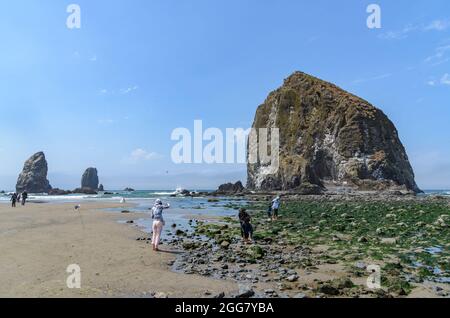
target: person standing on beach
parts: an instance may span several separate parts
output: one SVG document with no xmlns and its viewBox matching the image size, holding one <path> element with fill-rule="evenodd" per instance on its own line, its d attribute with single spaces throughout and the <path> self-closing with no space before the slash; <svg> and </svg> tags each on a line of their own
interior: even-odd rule
<svg viewBox="0 0 450 318">
<path fill-rule="evenodd" d="M 281 203 L 281 199 L 280 196 L 278 196 L 273 200 L 272 201 L 272 207 L 271 205 L 272 211 L 272 220 L 274 220 L 274 221 L 278 219 L 278 214 Z"/>
<path fill-rule="evenodd" d="M 13 193 L 13 196 L 12 194 L 10 201 L 11 199 L 12 204 L 12 208 L 13 207 L 15 208 L 16 206 L 17 196 L 18 198 L 17 193 Z"/>
<path fill-rule="evenodd" d="M 241 226 L 241 235 L 244 241 L 244 243 L 251 243 L 253 238 L 253 227 L 251 224 L 251 218 L 244 208 L 240 208 L 239 211 L 239 215 L 238 215 Z"/>
<path fill-rule="evenodd" d="M 21 201 L 22 206 L 24 206 L 26 202 L 28 195 L 26 191 L 25 190 L 22 194 L 22 203 Z"/>
<path fill-rule="evenodd" d="M 163 213 L 164 209 L 168 209 L 170 206 L 169 204 L 163 205 L 162 201 L 160 199 L 156 199 L 154 205 L 151 210 L 152 212 L 153 225 L 152 226 L 153 233 L 152 238 L 152 246 L 154 251 L 159 251 L 158 247 L 160 243 L 161 235 L 165 222 L 163 217 Z"/>
</svg>

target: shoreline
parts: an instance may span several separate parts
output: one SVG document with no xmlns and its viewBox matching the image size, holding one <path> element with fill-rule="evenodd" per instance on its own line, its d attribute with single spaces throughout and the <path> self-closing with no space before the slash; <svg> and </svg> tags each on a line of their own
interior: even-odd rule
<svg viewBox="0 0 450 318">
<path fill-rule="evenodd" d="M 311 232 L 313 236 L 290 242 L 292 236 L 271 234 L 269 242 L 266 232 L 274 227 L 285 231 L 297 222 L 305 222 L 296 217 L 287 223 L 282 220 L 287 212 L 281 211 L 281 222 L 268 224 L 264 220 L 266 195 L 219 198 L 231 209 L 236 209 L 244 204 L 251 212 L 256 224 L 258 238 L 254 245 L 246 246 L 240 243 L 236 220 L 232 217 L 190 214 L 188 209 L 183 217 L 190 221 L 195 221 L 190 230 L 172 234 L 180 228 L 172 228 L 170 223 L 166 224 L 165 231 L 173 230 L 161 247 L 167 253 L 153 253 L 148 242 L 149 234 L 135 222 L 146 215 L 142 212 L 121 213 L 106 211 L 112 209 L 133 210 L 138 204 L 131 202 L 123 204 L 108 202 L 82 202 L 81 220 L 74 211 L 72 203 L 30 204 L 23 208 L 9 209 L 9 205 L 0 204 L 0 253 L 16 260 L 16 265 L 38 275 L 53 277 L 40 266 L 24 266 L 30 248 L 22 243 L 37 240 L 44 244 L 52 241 L 51 233 L 64 242 L 66 253 L 58 246 L 57 251 L 67 259 L 81 259 L 82 269 L 88 267 L 88 287 L 80 290 L 68 290 L 64 283 L 65 272 L 60 265 L 57 277 L 49 287 L 42 281 L 30 282 L 29 277 L 22 283 L 16 272 L 13 281 L 1 281 L 0 296 L 41 297 L 211 297 L 223 294 L 227 297 L 296 297 L 446 297 L 450 294 L 450 285 L 427 281 L 412 284 L 411 290 L 406 294 L 385 290 L 375 293 L 365 287 L 365 260 L 355 258 L 350 271 L 347 256 L 340 256 L 333 243 L 350 241 L 352 234 L 322 232 L 315 222 L 307 227 L 301 226 L 302 231 Z M 374 197 L 320 196 L 285 197 L 285 206 L 289 210 L 292 205 L 311 205 L 336 207 L 349 205 L 349 212 L 360 206 L 390 204 L 395 206 L 403 204 L 431 206 L 443 204 L 450 208 L 450 198 L 400 196 Z M 19 225 L 24 220 L 35 222 L 46 220 L 51 229 L 49 233 L 34 233 L 40 227 Z M 102 257 L 114 255 L 113 262 L 108 259 L 102 262 L 89 259 L 89 255 L 98 255 Z M 396 258 L 386 252 L 379 263 L 384 266 Z M 43 261 L 33 248 L 31 258 L 39 264 Z M 322 241 L 332 234 L 334 239 L 318 244 L 314 241 L 318 238 Z M 22 231 L 28 239 L 13 238 Z M 10 291 L 5 290 L 5 286 L 19 286 Z M 2 271 L 0 278 L 10 276 Z M 16 227 L 11 227 L 7 222 L 14 222 Z M 31 284 L 34 288 L 20 289 Z M 54 289 L 57 280 L 60 290 Z M 186 286 L 181 288 L 180 281 L 185 282 Z M 94 274 L 92 268 L 101 268 Z M 47 245 L 46 253 L 52 253 Z M 450 246 L 447 239 L 446 252 Z M 212 201 L 210 208 L 218 201 Z M 8 249 L 8 243 L 14 246 Z"/>
<path fill-rule="evenodd" d="M 8 205 L 0 205 L 0 251 L 3 265 L 0 271 L 0 296 L 5 297 L 153 297 L 205 297 L 205 293 L 218 294 L 224 291 L 229 293 L 236 288 L 234 284 L 197 276 L 192 276 L 175 273 L 170 270 L 168 264 L 175 258 L 177 250 L 169 250 L 165 253 L 154 253 L 146 242 L 135 241 L 137 236 L 142 235 L 140 230 L 117 222 L 123 215 L 111 213 L 101 210 L 108 208 L 125 206 L 120 204 L 94 203 L 84 203 L 80 211 L 81 217 L 74 211 L 72 204 L 30 204 L 12 210 Z M 81 289 L 68 289 L 66 283 L 67 276 L 66 269 L 71 264 L 79 264 L 81 271 Z M 131 213 L 124 218 L 129 219 L 139 216 Z"/>
</svg>

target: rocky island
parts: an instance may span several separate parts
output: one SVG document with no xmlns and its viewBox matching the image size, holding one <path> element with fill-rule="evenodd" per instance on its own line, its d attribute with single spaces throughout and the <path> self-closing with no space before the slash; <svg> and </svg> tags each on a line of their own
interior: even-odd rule
<svg viewBox="0 0 450 318">
<path fill-rule="evenodd" d="M 25 191 L 29 193 L 45 193 L 49 192 L 52 188 L 47 178 L 48 169 L 48 165 L 45 156 L 43 152 L 38 152 L 30 157 L 25 163 L 23 169 L 18 178 L 16 186 L 16 191 L 20 193 Z"/>
<path fill-rule="evenodd" d="M 260 162 L 248 165 L 248 176 L 247 187 L 252 190 L 269 190 L 306 191 L 306 194 L 318 194 L 321 190 L 345 188 L 360 190 L 392 190 L 416 193 L 420 191 L 415 181 L 413 171 L 404 148 L 394 125 L 383 112 L 364 100 L 347 92 L 332 84 L 301 72 L 295 72 L 285 80 L 283 85 L 269 95 L 263 104 L 258 107 L 252 128 L 279 128 L 280 138 L 280 164 L 277 174 L 266 174 L 264 167 Z"/>
</svg>

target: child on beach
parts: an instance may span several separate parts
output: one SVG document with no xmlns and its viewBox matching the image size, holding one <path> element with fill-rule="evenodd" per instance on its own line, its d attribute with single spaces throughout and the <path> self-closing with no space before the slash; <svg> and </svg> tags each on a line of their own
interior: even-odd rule
<svg viewBox="0 0 450 318">
<path fill-rule="evenodd" d="M 153 231 L 152 240 L 152 246 L 154 251 L 159 251 L 158 247 L 160 243 L 161 235 L 165 222 L 163 216 L 163 209 L 167 209 L 171 206 L 169 204 L 163 205 L 162 201 L 160 199 L 156 199 L 154 205 L 151 210 L 152 212 L 153 225 L 152 227 Z"/>
<path fill-rule="evenodd" d="M 251 243 L 253 238 L 253 228 L 251 224 L 251 218 L 244 208 L 240 208 L 239 211 L 239 215 L 238 215 L 241 226 L 241 234 L 244 241 L 244 243 Z"/>
</svg>

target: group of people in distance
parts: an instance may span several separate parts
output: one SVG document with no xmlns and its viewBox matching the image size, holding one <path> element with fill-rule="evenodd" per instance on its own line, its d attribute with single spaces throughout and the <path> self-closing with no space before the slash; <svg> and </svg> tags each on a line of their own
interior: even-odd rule
<svg viewBox="0 0 450 318">
<path fill-rule="evenodd" d="M 240 208 L 238 217 L 240 222 L 241 228 L 241 235 L 243 239 L 244 243 L 248 244 L 253 241 L 253 227 L 251 223 L 251 217 L 244 208 Z M 268 221 L 274 221 L 278 220 L 278 214 L 281 203 L 281 199 L 278 195 L 276 198 L 272 200 L 269 207 L 267 212 L 269 217 Z"/>
<path fill-rule="evenodd" d="M 170 204 L 164 204 L 160 199 L 156 199 L 154 205 L 151 209 L 152 219 L 153 219 L 152 230 L 153 231 L 152 238 L 152 247 L 154 251 L 159 251 L 159 247 L 161 239 L 161 234 L 165 223 L 163 215 L 163 210 L 170 208 Z M 240 208 L 238 216 L 240 222 L 241 230 L 241 234 L 245 244 L 251 243 L 253 239 L 253 227 L 251 223 L 251 217 L 244 208 Z M 280 207 L 281 201 L 280 197 L 278 195 L 271 203 L 269 209 L 268 208 L 269 221 L 274 221 L 278 219 L 278 212 Z"/>
<path fill-rule="evenodd" d="M 12 207 L 16 207 L 16 203 L 19 202 L 21 202 L 21 205 L 24 206 L 28 197 L 28 193 L 25 191 L 21 194 L 13 193 L 10 200 L 11 200 L 12 206 Z"/>
</svg>

